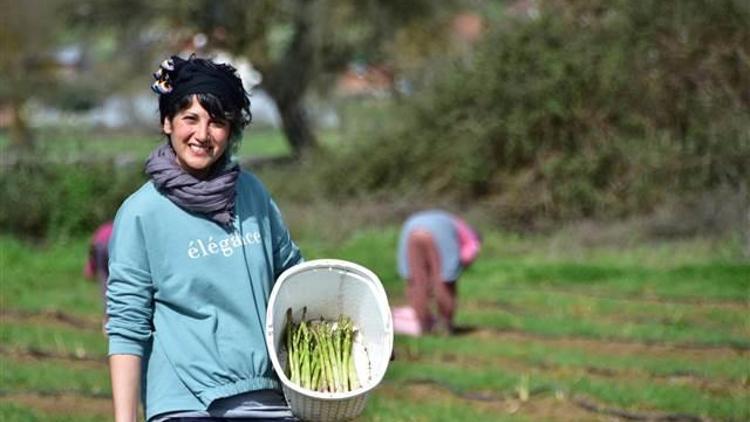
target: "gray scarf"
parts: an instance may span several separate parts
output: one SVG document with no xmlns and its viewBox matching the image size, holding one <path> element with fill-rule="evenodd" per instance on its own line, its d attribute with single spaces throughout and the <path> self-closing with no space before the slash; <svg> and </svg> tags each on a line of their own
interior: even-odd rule
<svg viewBox="0 0 750 422">
<path fill-rule="evenodd" d="M 191 175 L 181 168 L 177 162 L 175 153 L 168 141 L 155 149 L 146 161 L 145 172 L 150 177 L 157 189 L 175 204 L 189 211 L 202 214 L 226 228 L 231 226 L 235 212 L 235 187 L 240 171 L 238 164 L 230 160 L 227 153 L 214 165 L 214 169 L 206 180 L 199 179 Z"/>
</svg>

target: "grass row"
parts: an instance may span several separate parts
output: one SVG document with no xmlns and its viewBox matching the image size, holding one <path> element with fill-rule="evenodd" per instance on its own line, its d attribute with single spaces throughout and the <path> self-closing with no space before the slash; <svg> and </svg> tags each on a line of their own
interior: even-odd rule
<svg viewBox="0 0 750 422">
<path fill-rule="evenodd" d="M 397 357 L 388 371 L 384 386 L 373 393 L 362 420 L 453 420 L 471 417 L 483 420 L 537 420 L 541 415 L 512 414 L 501 401 L 517 397 L 519 389 L 548 392 L 537 400 L 553 407 L 563 403 L 552 397 L 587 397 L 607 405 L 635 411 L 685 413 L 720 420 L 744 420 L 750 418 L 747 383 L 750 378 L 748 302 L 750 266 L 727 252 L 727 248 L 707 248 L 688 242 L 671 244 L 672 261 L 636 259 L 639 255 L 647 256 L 648 247 L 610 252 L 601 247 L 593 254 L 543 249 L 544 239 L 522 239 L 502 233 L 489 233 L 482 258 L 461 280 L 458 323 L 478 329 L 464 336 L 449 337 L 396 338 Z M 87 247 L 85 237 L 51 245 L 33 246 L 9 237 L 0 237 L 0 264 L 3 279 L 0 363 L 3 394 L 0 398 L 1 420 L 47 421 L 92 420 L 84 405 L 70 419 L 47 406 L 19 405 L 14 397 L 26 395 L 43 402 L 68 393 L 77 400 L 101 400 L 110 393 L 105 361 L 106 345 L 98 325 L 102 311 L 98 286 L 82 278 L 81 271 Z M 333 256 L 362 263 L 380 275 L 394 303 L 403 303 L 403 282 L 396 277 L 394 252 L 397 227 L 365 230 L 339 243 L 303 238 L 299 242 L 308 259 Z M 467 393 L 481 393 L 495 398 L 486 403 L 464 398 Z M 73 317 L 78 324 L 57 316 L 58 311 Z M 619 253 L 621 260 L 611 259 Z"/>
<path fill-rule="evenodd" d="M 559 393 L 568 397 L 582 396 L 591 397 L 612 406 L 640 412 L 682 413 L 724 420 L 746 420 L 750 415 L 750 406 L 746 402 L 746 390 L 736 390 L 729 394 L 725 392 L 716 393 L 670 382 L 656 382 L 649 378 L 617 379 L 593 375 L 571 368 L 556 371 L 531 369 L 527 372 L 517 372 L 517 367 L 510 370 L 499 366 L 468 367 L 445 362 L 411 362 L 395 362 L 389 370 L 389 380 L 403 384 L 431 380 L 449 390 L 461 393 L 490 391 L 512 395 L 520 388 L 525 388 L 529 391 L 541 390 Z"/>
</svg>

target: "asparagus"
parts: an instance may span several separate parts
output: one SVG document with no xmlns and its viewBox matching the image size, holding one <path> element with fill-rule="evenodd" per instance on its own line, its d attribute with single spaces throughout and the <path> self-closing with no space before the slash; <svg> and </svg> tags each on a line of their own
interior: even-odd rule
<svg viewBox="0 0 750 422">
<path fill-rule="evenodd" d="M 339 392 L 351 391 L 360 387 L 353 356 L 353 341 L 356 334 L 356 329 L 349 318 L 342 316 L 336 321 L 317 320 L 305 321 L 306 308 L 303 309 L 302 320 L 298 323 L 294 322 L 291 308 L 287 310 L 286 319 L 285 345 L 287 350 L 287 367 L 286 372 L 292 382 L 305 388 L 316 391 Z"/>
</svg>

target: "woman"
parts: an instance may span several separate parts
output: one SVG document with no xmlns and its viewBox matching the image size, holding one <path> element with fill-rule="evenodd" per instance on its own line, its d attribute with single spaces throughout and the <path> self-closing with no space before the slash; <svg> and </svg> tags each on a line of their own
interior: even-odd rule
<svg viewBox="0 0 750 422">
<path fill-rule="evenodd" d="M 409 333 L 417 335 L 432 331 L 449 334 L 454 331 L 453 320 L 456 308 L 456 284 L 463 270 L 474 262 L 480 250 L 480 235 L 460 217 L 441 210 L 426 210 L 411 215 L 404 224 L 401 231 L 397 258 L 399 275 L 408 281 L 407 296 L 416 318 L 418 327 Z M 435 297 L 438 319 L 434 318 L 430 308 L 430 296 Z"/>
<path fill-rule="evenodd" d="M 278 208 L 256 176 L 241 170 L 230 158 L 250 120 L 249 99 L 233 67 L 190 56 L 187 61 L 175 56 L 160 65 L 153 88 L 158 94 L 162 129 L 168 141 L 151 153 L 145 167 L 150 180 L 124 202 L 116 216 L 111 246 L 107 301 L 110 366 L 116 422 L 136 421 L 139 391 L 147 421 L 243 420 L 240 418 L 291 419 L 266 349 L 264 331 L 266 309 L 271 287 L 280 273 L 303 260 L 282 219 Z"/>
</svg>

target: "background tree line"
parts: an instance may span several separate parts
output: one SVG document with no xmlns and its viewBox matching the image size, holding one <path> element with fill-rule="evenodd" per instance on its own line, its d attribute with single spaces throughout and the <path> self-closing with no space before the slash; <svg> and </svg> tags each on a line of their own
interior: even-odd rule
<svg viewBox="0 0 750 422">
<path fill-rule="evenodd" d="M 22 117 L 23 103 L 32 96 L 63 101 L 70 95 L 89 95 L 94 102 L 106 90 L 113 91 L 126 88 L 148 71 L 165 55 L 177 53 L 174 38 L 186 34 L 204 33 L 212 48 L 223 50 L 237 57 L 248 57 L 263 76 L 262 86 L 274 100 L 278 108 L 284 132 L 295 156 L 317 147 L 316 137 L 304 107 L 304 100 L 313 87 L 325 92 L 330 86 L 330 75 L 343 69 L 356 58 L 370 62 L 382 62 L 395 37 L 407 38 L 410 31 L 422 32 L 441 25 L 457 10 L 460 2 L 453 0 L 437 4 L 424 0 L 404 2 L 389 0 L 228 0 L 220 2 L 205 0 L 143 0 L 33 1 L 3 0 L 4 9 L 9 11 L 4 17 L 1 71 L 4 89 L 0 91 L 0 101 L 7 104 L 18 118 L 12 124 L 11 143 L 20 148 L 32 147 L 34 141 Z M 89 52 L 98 48 L 99 39 L 109 40 L 109 46 L 96 67 L 92 65 L 80 84 L 55 75 L 51 61 L 53 50 L 73 41 L 81 42 Z M 437 34 L 429 43 L 439 45 L 445 38 Z M 411 50 L 420 54 L 419 47 Z M 62 91 L 62 95 L 50 95 Z"/>
<path fill-rule="evenodd" d="M 445 66 L 428 88 L 394 108 L 377 126 L 383 129 L 351 144 L 322 179 L 331 194 L 344 195 L 376 191 L 395 191 L 455 197 L 459 200 L 481 201 L 501 215 L 520 221 L 542 217 L 557 219 L 588 217 L 618 217 L 652 210 L 667 199 L 704 197 L 708 192 L 730 192 L 727 206 L 748 212 L 748 184 L 750 177 L 750 5 L 745 1 L 691 1 L 679 2 L 641 1 L 541 2 L 540 18 L 496 21 L 470 59 Z"/>
<path fill-rule="evenodd" d="M 750 4 L 739 0 L 664 2 L 652 0 L 579 2 L 552 0 L 535 2 L 533 13 L 507 14 L 514 2 L 457 1 L 448 3 L 361 0 L 209 1 L 202 0 L 121 2 L 110 0 L 70 3 L 66 0 L 45 1 L 47 18 L 59 23 L 48 27 L 74 37 L 111 40 L 108 49 L 111 60 L 90 69 L 112 89 L 144 82 L 123 75 L 147 74 L 160 53 L 159 28 L 186 28 L 211 35 L 222 29 L 221 48 L 251 58 L 264 77 L 263 85 L 278 103 L 284 131 L 297 159 L 292 166 L 266 172 L 273 189 L 293 201 L 308 201 L 321 195 L 335 202 L 376 197 L 381 201 L 410 198 L 416 203 L 450 202 L 483 206 L 498 221 L 532 228 L 540 221 L 561 221 L 579 218 L 616 218 L 652 212 L 670 201 L 689 208 L 724 207 L 732 216 L 725 224 L 743 224 L 747 231 L 750 135 Z M 365 114 L 333 149 L 319 144 L 306 113 L 306 100 L 313 94 L 325 96 L 330 89 L 331 75 L 356 58 L 373 63 L 385 63 L 410 78 L 416 90 L 408 95 L 394 95 Z M 20 23 L 29 16 L 19 14 L 16 25 L 6 27 L 4 60 L 0 94 L 4 103 L 17 104 L 40 87 L 66 86 L 47 77 L 40 53 L 55 43 L 54 37 L 42 36 L 42 30 L 27 38 Z M 478 45 L 464 50 L 452 44 L 445 29 L 456 12 L 470 9 L 483 16 L 483 39 Z M 17 225 L 11 211 L 0 213 L 2 230 L 48 233 L 54 218 L 43 204 L 39 216 Z M 5 192 L 19 192 L 5 207 L 25 201 L 28 190 L 17 177 L 2 177 Z M 79 216 L 62 231 L 87 230 L 90 219 Z M 44 187 L 61 180 L 49 166 L 45 171 Z M 86 169 L 59 168 L 58 172 L 90 172 Z M 53 201 L 63 201 L 76 195 L 60 194 Z"/>
</svg>

